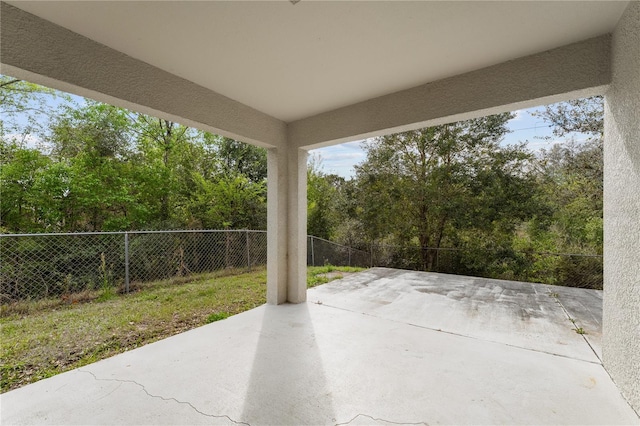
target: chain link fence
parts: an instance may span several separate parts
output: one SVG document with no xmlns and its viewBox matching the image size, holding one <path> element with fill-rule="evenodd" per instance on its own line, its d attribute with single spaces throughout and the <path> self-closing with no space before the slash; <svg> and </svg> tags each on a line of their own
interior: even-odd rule
<svg viewBox="0 0 640 426">
<path fill-rule="evenodd" d="M 350 266 L 367 268 L 371 266 L 371 256 L 369 252 L 338 244 L 318 237 L 308 236 L 307 243 L 307 265 L 312 266 L 322 266 L 326 265 L 341 266 Z"/>
<path fill-rule="evenodd" d="M 116 288 L 123 292 L 128 292 L 143 283 L 166 280 L 187 281 L 200 275 L 226 269 L 250 269 L 267 266 L 267 231 L 233 230 L 192 230 L 186 231 L 143 231 L 53 234 L 10 234 L 0 235 L 0 299 L 2 304 L 20 300 L 29 300 L 89 291 Z M 329 264 L 337 266 L 369 266 L 370 258 L 368 253 L 315 237 L 308 236 L 308 265 L 319 266 Z"/>
<path fill-rule="evenodd" d="M 82 292 L 116 288 L 127 293 L 142 283 L 166 280 L 188 281 L 204 274 L 227 269 L 251 269 L 265 266 L 267 262 L 267 231 L 233 230 L 191 230 L 187 231 L 150 231 L 50 234 L 0 234 L 0 300 L 2 304 Z M 369 251 L 343 246 L 321 238 L 308 236 L 307 245 L 307 264 L 313 266 L 325 265 L 366 267 L 377 266 L 465 275 L 597 289 L 602 289 L 603 275 L 602 256 L 592 255 L 522 252 L 510 250 L 468 250 L 444 248 L 437 249 L 377 244 L 371 246 Z"/>
<path fill-rule="evenodd" d="M 461 275 L 550 284 L 564 286 L 594 289 L 603 289 L 603 259 L 602 255 L 517 251 L 510 249 L 495 249 L 469 250 L 450 248 L 426 248 L 378 244 L 371 246 L 371 265 L 403 269 L 427 271 Z"/>
</svg>

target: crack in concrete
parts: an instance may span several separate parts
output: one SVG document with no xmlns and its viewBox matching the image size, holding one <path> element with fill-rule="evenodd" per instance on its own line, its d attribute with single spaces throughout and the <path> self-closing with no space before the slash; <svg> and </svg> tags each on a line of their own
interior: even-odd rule
<svg viewBox="0 0 640 426">
<path fill-rule="evenodd" d="M 340 423 L 336 423 L 335 426 L 348 425 L 359 417 L 365 417 L 377 422 L 383 422 L 391 424 L 400 425 L 419 425 L 430 426 L 425 422 L 397 422 L 380 418 L 375 418 L 369 414 L 359 413 L 349 420 L 350 421 Z"/>
<path fill-rule="evenodd" d="M 156 395 L 149 393 L 144 385 L 133 380 L 112 379 L 108 379 L 98 378 L 93 372 L 85 370 L 78 369 L 77 371 L 91 375 L 96 381 L 112 381 L 122 383 L 130 383 L 139 386 L 145 394 L 152 398 L 156 398 L 165 401 L 173 401 L 179 404 L 187 405 L 196 412 L 204 416 L 214 418 L 226 418 L 231 422 L 235 424 L 241 425 L 252 426 L 248 423 L 234 420 L 230 416 L 226 415 L 219 415 L 209 414 L 202 411 L 197 408 L 188 401 L 180 401 L 173 397 L 168 398 L 160 395 Z"/>
</svg>

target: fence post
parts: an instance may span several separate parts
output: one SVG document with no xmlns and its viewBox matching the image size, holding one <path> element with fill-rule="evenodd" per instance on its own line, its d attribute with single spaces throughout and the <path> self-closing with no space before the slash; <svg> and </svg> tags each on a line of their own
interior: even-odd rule
<svg viewBox="0 0 640 426">
<path fill-rule="evenodd" d="M 351 267 L 351 259 L 352 249 L 349 245 L 348 252 L 348 266 Z"/>
<path fill-rule="evenodd" d="M 311 261 L 312 265 L 310 266 L 315 266 L 315 262 L 314 247 L 313 240 L 314 242 L 314 237 L 312 236 L 310 236 L 311 244 Z"/>
<path fill-rule="evenodd" d="M 129 236 L 128 232 L 125 231 L 124 236 L 124 244 L 125 266 L 125 289 L 126 293 L 129 293 L 129 240 Z"/>
<path fill-rule="evenodd" d="M 373 258 L 374 254 L 373 252 L 374 248 L 374 246 L 373 241 L 370 246 L 370 267 L 373 268 L 374 264 Z"/>
<path fill-rule="evenodd" d="M 247 228 L 246 233 L 246 240 L 247 260 L 247 267 L 249 271 L 251 270 L 250 257 L 250 242 L 249 231 Z"/>
</svg>

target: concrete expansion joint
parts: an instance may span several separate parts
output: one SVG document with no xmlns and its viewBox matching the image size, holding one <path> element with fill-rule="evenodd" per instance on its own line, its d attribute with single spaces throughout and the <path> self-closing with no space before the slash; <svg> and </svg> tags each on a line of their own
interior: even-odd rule
<svg viewBox="0 0 640 426">
<path fill-rule="evenodd" d="M 173 401 L 179 404 L 183 404 L 189 406 L 193 410 L 201 415 L 212 418 L 226 418 L 231 422 L 235 424 L 241 425 L 252 426 L 250 424 L 245 422 L 237 421 L 233 419 L 227 415 L 219 415 L 209 414 L 202 411 L 197 408 L 188 401 L 180 401 L 175 398 L 171 397 L 166 397 L 159 395 L 155 395 L 148 392 L 145 386 L 140 383 L 133 380 L 114 379 L 110 379 L 98 378 L 93 372 L 85 370 L 79 369 L 77 371 L 91 375 L 96 381 L 109 381 L 123 383 L 130 383 L 140 387 L 143 392 L 148 396 L 152 398 L 156 398 L 165 401 Z"/>
<path fill-rule="evenodd" d="M 556 293 L 549 293 L 550 296 L 554 298 L 556 302 L 560 307 L 569 320 L 574 326 L 573 330 L 580 335 L 599 361 L 602 366 L 602 360 L 594 348 L 585 335 L 584 330 L 580 327 L 578 327 L 578 324 L 574 318 L 572 318 L 568 311 L 563 304 L 560 299 L 559 295 Z"/>
<path fill-rule="evenodd" d="M 376 422 L 382 422 L 390 424 L 399 425 L 419 425 L 430 426 L 425 422 L 398 422 L 380 418 L 376 418 L 372 416 L 367 414 L 359 413 L 349 420 L 350 421 L 335 424 L 335 426 L 347 425 L 351 423 L 355 420 L 360 417 L 364 417 Z"/>
</svg>

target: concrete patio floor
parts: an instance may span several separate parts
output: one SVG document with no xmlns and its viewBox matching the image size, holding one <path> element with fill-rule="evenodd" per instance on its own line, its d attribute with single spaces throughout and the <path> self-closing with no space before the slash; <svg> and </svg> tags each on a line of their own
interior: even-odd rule
<svg viewBox="0 0 640 426">
<path fill-rule="evenodd" d="M 307 303 L 296 305 L 264 306 L 1 395 L 1 424 L 305 424 L 640 424 L 639 418 L 622 397 L 600 362 L 601 292 L 596 291 L 428 273 L 376 268 L 309 290 Z M 587 334 L 581 336 L 572 329 L 582 327 Z"/>
</svg>

